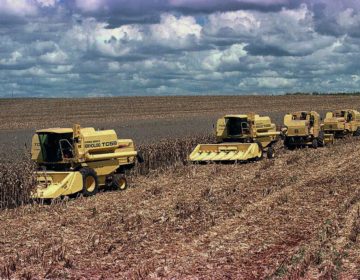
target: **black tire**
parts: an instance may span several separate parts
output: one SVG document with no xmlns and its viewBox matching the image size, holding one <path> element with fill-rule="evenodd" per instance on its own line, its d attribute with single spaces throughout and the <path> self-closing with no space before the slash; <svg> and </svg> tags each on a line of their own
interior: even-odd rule
<svg viewBox="0 0 360 280">
<path fill-rule="evenodd" d="M 318 147 L 318 139 L 316 138 L 315 137 L 312 141 L 312 145 L 311 143 L 312 148 L 317 149 Z"/>
<path fill-rule="evenodd" d="M 293 150 L 297 147 L 296 146 L 295 144 L 291 144 L 290 142 L 290 138 L 285 136 L 284 139 L 284 144 L 285 148 L 287 148 L 289 150 Z"/>
<path fill-rule="evenodd" d="M 269 148 L 268 146 L 267 153 L 267 158 L 269 159 L 273 159 L 275 156 L 275 152 L 274 148 L 270 146 Z"/>
<path fill-rule="evenodd" d="M 138 152 L 136 158 L 137 156 L 137 160 L 140 164 L 143 163 L 144 163 L 144 159 L 142 153 Z"/>
<path fill-rule="evenodd" d="M 110 186 L 111 190 L 121 191 L 125 190 L 128 186 L 128 184 L 126 178 L 124 174 L 114 174 L 112 178 L 112 180 Z"/>
<path fill-rule="evenodd" d="M 360 125 L 354 133 L 353 136 L 358 137 L 360 136 Z"/>
<path fill-rule="evenodd" d="M 324 137 L 324 133 L 322 130 L 321 133 L 320 131 L 317 139 L 318 141 L 318 147 L 323 147 L 325 146 Z"/>
<path fill-rule="evenodd" d="M 87 197 L 95 195 L 98 191 L 98 178 L 96 173 L 93 169 L 89 168 L 83 168 L 79 170 L 82 175 L 83 179 L 83 184 L 82 193 L 84 197 Z"/>
</svg>

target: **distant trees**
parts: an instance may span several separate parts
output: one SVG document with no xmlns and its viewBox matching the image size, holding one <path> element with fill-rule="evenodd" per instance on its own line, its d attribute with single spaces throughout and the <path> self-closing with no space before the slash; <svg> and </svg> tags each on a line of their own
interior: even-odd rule
<svg viewBox="0 0 360 280">
<path fill-rule="evenodd" d="M 347 95 L 345 96 L 354 95 L 360 95 L 360 92 L 328 92 L 319 92 L 316 91 L 312 92 L 301 92 L 285 93 L 285 95 L 315 95 L 313 96 L 322 95 Z"/>
</svg>

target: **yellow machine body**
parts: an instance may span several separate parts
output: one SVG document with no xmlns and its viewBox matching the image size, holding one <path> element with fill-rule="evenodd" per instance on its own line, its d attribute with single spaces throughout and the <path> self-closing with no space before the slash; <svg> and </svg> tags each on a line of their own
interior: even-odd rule
<svg viewBox="0 0 360 280">
<path fill-rule="evenodd" d="M 56 128 L 37 130 L 32 139 L 32 160 L 36 162 L 40 171 L 36 172 L 38 186 L 33 196 L 36 198 L 54 198 L 65 195 L 77 193 L 83 189 L 83 174 L 79 171 L 85 168 L 90 169 L 95 172 L 98 186 L 105 186 L 109 178 L 116 173 L 133 167 L 135 163 L 137 155 L 133 141 L 129 139 L 124 139 L 118 140 L 115 130 L 96 130 L 93 128 L 81 128 L 78 124 L 71 128 Z"/>
<path fill-rule="evenodd" d="M 276 131 L 276 125 L 272 123 L 270 118 L 266 116 L 260 116 L 256 114 L 249 114 L 247 115 L 227 115 L 217 121 L 215 134 L 216 133 L 217 144 L 199 144 L 189 156 L 189 160 L 193 162 L 202 162 L 217 161 L 221 162 L 232 161 L 237 161 L 241 162 L 261 158 L 264 151 L 267 151 L 269 147 L 279 139 L 280 132 Z"/>
<path fill-rule="evenodd" d="M 284 145 L 288 148 L 295 148 L 301 146 L 313 146 L 314 148 L 321 147 L 328 143 L 333 142 L 333 138 L 332 134 L 328 134 L 324 133 L 320 115 L 314 111 L 299 111 L 284 115 L 284 126 L 283 130 L 284 140 Z"/>
<path fill-rule="evenodd" d="M 347 134 L 352 134 L 356 136 L 360 136 L 360 112 L 350 109 L 345 109 L 343 110 L 336 110 L 332 112 L 327 112 L 324 121 L 324 131 L 327 133 L 331 133 L 335 136 L 339 137 L 343 136 Z"/>
</svg>

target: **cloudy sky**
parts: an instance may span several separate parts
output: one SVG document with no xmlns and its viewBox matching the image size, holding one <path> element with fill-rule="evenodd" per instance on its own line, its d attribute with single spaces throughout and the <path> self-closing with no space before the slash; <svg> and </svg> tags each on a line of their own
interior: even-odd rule
<svg viewBox="0 0 360 280">
<path fill-rule="evenodd" d="M 0 0 L 0 96 L 96 96 L 129 95 L 202 94 L 220 93 L 233 94 L 274 94 L 300 91 L 311 92 L 360 91 L 360 0 L 129 0 Z"/>
</svg>

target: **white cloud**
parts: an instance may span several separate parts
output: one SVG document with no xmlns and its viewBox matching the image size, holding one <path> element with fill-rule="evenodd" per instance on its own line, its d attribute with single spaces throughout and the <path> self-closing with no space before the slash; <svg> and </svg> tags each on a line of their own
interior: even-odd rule
<svg viewBox="0 0 360 280">
<path fill-rule="evenodd" d="M 110 71 L 114 71 L 115 72 L 120 70 L 120 64 L 117 62 L 112 61 L 108 63 L 108 68 Z"/>
<path fill-rule="evenodd" d="M 0 65 L 16 65 L 20 60 L 23 56 L 21 52 L 17 51 L 13 51 L 15 52 L 12 52 L 9 58 L 4 58 L 0 59 Z"/>
<path fill-rule="evenodd" d="M 312 13 L 311 12 L 308 8 L 306 4 L 301 4 L 299 8 L 294 10 L 288 9 L 283 8 L 280 12 L 280 16 L 286 17 L 291 21 L 299 22 L 305 20 L 308 16 L 312 17 Z"/>
<path fill-rule="evenodd" d="M 82 10 L 86 12 L 90 12 L 98 10 L 98 9 L 104 5 L 104 1 L 100 0 L 75 0 L 76 6 Z"/>
<path fill-rule="evenodd" d="M 35 66 L 25 70 L 19 70 L 15 72 L 14 71 L 14 75 L 19 76 L 36 76 L 40 77 L 47 76 L 47 74 L 45 70 L 40 67 L 36 66 Z"/>
<path fill-rule="evenodd" d="M 205 58 L 202 63 L 202 66 L 204 69 L 213 71 L 218 69 L 221 67 L 232 65 L 236 65 L 240 64 L 240 58 L 246 56 L 247 52 L 244 50 L 245 44 L 235 44 L 223 51 L 217 50 L 209 51 L 209 53 Z"/>
<path fill-rule="evenodd" d="M 46 63 L 53 64 L 62 64 L 66 63 L 68 59 L 68 55 L 64 52 L 61 50 L 55 50 L 57 51 L 49 52 L 40 56 L 40 60 Z"/>
<path fill-rule="evenodd" d="M 142 49 L 146 51 L 152 48 L 157 53 L 159 46 L 170 49 L 185 49 L 197 45 L 201 35 L 201 26 L 197 24 L 194 18 L 189 16 L 177 18 L 169 13 L 162 15 L 160 23 L 156 24 L 142 25 L 135 24 L 129 25 L 123 25 L 117 28 L 109 28 L 108 23 L 98 22 L 92 18 L 84 19 L 81 24 L 74 25 L 72 29 L 68 31 L 62 43 L 67 44 L 66 42 L 76 42 L 69 47 L 74 48 L 84 52 L 94 50 L 100 52 L 103 56 L 116 57 L 127 56 L 137 51 L 141 53 Z"/>
<path fill-rule="evenodd" d="M 209 15 L 209 21 L 206 27 L 206 32 L 213 35 L 230 35 L 226 33 L 242 35 L 253 35 L 250 33 L 255 32 L 259 29 L 261 25 L 261 21 L 251 12 L 245 11 L 239 10 L 241 11 L 237 11 L 218 13 Z"/>
<path fill-rule="evenodd" d="M 258 78 L 257 80 L 258 82 L 258 86 L 264 88 L 272 88 L 270 89 L 279 88 L 286 88 L 294 86 L 295 82 L 295 80 L 293 79 L 288 79 L 280 77 L 266 77 L 262 78 Z"/>
<path fill-rule="evenodd" d="M 36 14 L 37 12 L 37 8 L 33 1 L 29 0 L 0 0 L 0 14 L 6 14 L 20 16 L 26 16 L 30 15 L 31 16 Z"/>
<path fill-rule="evenodd" d="M 355 12 L 353 9 L 349 8 L 339 13 L 336 20 L 340 27 L 346 28 L 350 28 L 358 26 L 360 22 L 360 15 L 355 13 Z"/>
<path fill-rule="evenodd" d="M 352 80 L 355 82 L 359 82 L 360 80 L 360 75 L 351 75 Z"/>
<path fill-rule="evenodd" d="M 68 73 L 75 67 L 72 65 L 58 65 L 50 69 L 51 73 L 58 74 L 63 74 Z"/>
<path fill-rule="evenodd" d="M 200 39 L 201 35 L 202 28 L 196 21 L 193 17 L 189 16 L 182 16 L 178 18 L 173 15 L 169 14 L 164 14 L 161 16 L 161 20 L 159 24 L 150 25 L 151 39 L 156 41 L 156 43 L 160 45 L 169 46 L 173 48 L 181 48 L 185 47 L 190 46 L 195 42 Z"/>
<path fill-rule="evenodd" d="M 61 0 L 36 0 L 37 3 L 42 7 L 53 7 Z"/>
</svg>

